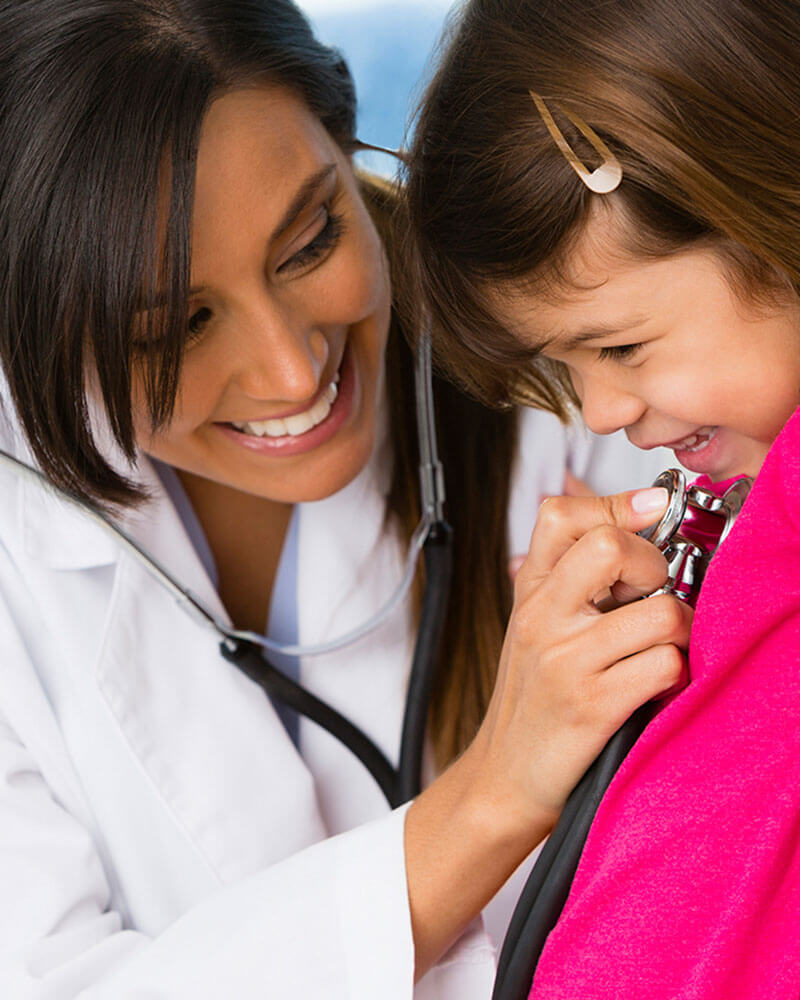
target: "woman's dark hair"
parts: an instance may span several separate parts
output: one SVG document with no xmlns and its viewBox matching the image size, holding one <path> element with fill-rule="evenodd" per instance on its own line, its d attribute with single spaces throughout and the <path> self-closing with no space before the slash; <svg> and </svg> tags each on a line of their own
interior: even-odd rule
<svg viewBox="0 0 800 1000">
<path fill-rule="evenodd" d="M 790 0 L 470 0 L 452 26 L 438 69 L 422 100 L 409 165 L 407 192 L 416 270 L 415 294 L 429 301 L 439 333 L 436 357 L 460 382 L 483 399 L 498 405 L 521 399 L 565 416 L 571 392 L 567 373 L 522 345 L 495 315 L 492 295 L 534 287 L 557 292 L 566 279 L 562 264 L 596 207 L 606 205 L 622 223 L 628 250 L 641 256 L 659 257 L 700 244 L 718 253 L 735 288 L 754 296 L 800 293 L 800 5 Z M 624 180 L 614 194 L 590 194 L 554 143 L 529 93 L 541 95 L 573 148 L 591 168 L 599 163 L 595 152 L 560 108 L 578 115 L 602 138 L 621 162 Z"/>
<path fill-rule="evenodd" d="M 339 54 L 316 41 L 304 16 L 288 0 L 0 0 L 0 355 L 15 407 L 38 462 L 51 480 L 78 496 L 108 502 L 128 502 L 140 495 L 135 485 L 108 464 L 93 436 L 85 390 L 90 358 L 112 433 L 128 459 L 135 451 L 131 404 L 132 331 L 137 314 L 148 316 L 149 334 L 166 346 L 147 367 L 146 390 L 154 428 L 169 420 L 174 403 L 186 330 L 186 305 L 189 282 L 189 240 L 199 128 L 212 98 L 221 91 L 254 83 L 281 83 L 297 93 L 344 149 L 352 142 L 355 126 L 355 94 L 348 68 Z M 168 213 L 166 236 L 159 236 L 159 221 Z M 168 308 L 152 308 L 166 292 Z"/>
<path fill-rule="evenodd" d="M 185 337 L 194 177 L 200 125 L 212 99 L 223 90 L 272 82 L 292 89 L 318 117 L 345 152 L 351 151 L 355 126 L 355 95 L 348 68 L 339 54 L 316 41 L 305 18 L 289 0 L 0 0 L 0 358 L 17 414 L 38 463 L 51 481 L 78 497 L 107 505 L 132 503 L 143 497 L 137 483 L 113 466 L 99 441 L 86 394 L 87 372 L 95 372 L 109 428 L 125 456 L 133 460 L 136 446 L 131 408 L 132 334 L 138 315 L 148 316 L 146 334 L 165 346 L 147 370 L 147 397 L 154 429 L 170 420 L 176 394 Z M 515 416 L 488 412 L 446 383 L 437 382 L 437 418 L 451 504 L 448 514 L 457 536 L 452 589 L 431 712 L 431 728 L 437 762 L 444 765 L 469 743 L 488 705 L 511 601 L 505 519 L 515 435 Z M 409 541 L 419 516 L 412 354 L 394 315 L 386 363 L 393 449 L 393 477 L 387 503 L 387 526 Z M 363 193 L 384 239 L 391 244 L 395 197 L 384 185 L 365 182 Z"/>
</svg>

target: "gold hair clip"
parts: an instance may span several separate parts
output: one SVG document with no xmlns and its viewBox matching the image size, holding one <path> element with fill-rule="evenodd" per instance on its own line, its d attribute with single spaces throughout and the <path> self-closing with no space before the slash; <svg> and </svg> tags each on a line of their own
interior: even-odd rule
<svg viewBox="0 0 800 1000">
<path fill-rule="evenodd" d="M 542 98 L 533 91 L 528 91 L 543 121 L 559 149 L 569 164 L 589 190 L 598 194 L 612 193 L 619 185 L 623 175 L 622 167 L 616 157 L 598 135 L 577 115 L 559 105 L 555 105 L 575 126 L 604 160 L 598 167 L 590 172 L 568 143 Z"/>
</svg>

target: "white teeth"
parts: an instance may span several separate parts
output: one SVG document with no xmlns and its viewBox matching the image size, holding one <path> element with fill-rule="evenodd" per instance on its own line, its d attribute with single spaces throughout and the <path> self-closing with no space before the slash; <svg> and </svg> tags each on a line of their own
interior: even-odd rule
<svg viewBox="0 0 800 1000">
<path fill-rule="evenodd" d="M 331 382 L 309 410 L 283 418 L 248 422 L 232 422 L 232 426 L 243 433 L 260 437 L 295 437 L 306 433 L 326 419 L 338 394 L 339 373 L 337 372 Z"/>
<path fill-rule="evenodd" d="M 284 422 L 287 434 L 291 436 L 297 436 L 306 432 L 315 426 L 315 422 L 312 418 L 313 408 L 312 410 L 285 418 Z"/>
<path fill-rule="evenodd" d="M 671 445 L 674 451 L 681 451 L 694 452 L 706 447 L 709 442 L 715 437 L 717 431 L 717 427 L 704 427 L 694 434 L 688 437 L 675 445 Z"/>
</svg>

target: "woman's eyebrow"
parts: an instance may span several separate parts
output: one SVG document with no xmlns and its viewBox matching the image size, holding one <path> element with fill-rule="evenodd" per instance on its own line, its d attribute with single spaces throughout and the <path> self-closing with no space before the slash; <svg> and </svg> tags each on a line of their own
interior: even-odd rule
<svg viewBox="0 0 800 1000">
<path fill-rule="evenodd" d="M 280 222 L 272 234 L 272 241 L 276 240 L 288 230 L 300 214 L 310 203 L 324 184 L 336 171 L 336 164 L 328 164 L 317 171 L 305 180 L 295 195 Z"/>
<path fill-rule="evenodd" d="M 147 298 L 142 298 L 136 305 L 136 313 L 147 312 L 167 306 L 172 299 L 171 293 L 164 291 L 159 291 Z M 194 286 L 187 290 L 187 297 L 191 298 L 205 291 L 206 285 Z"/>
</svg>

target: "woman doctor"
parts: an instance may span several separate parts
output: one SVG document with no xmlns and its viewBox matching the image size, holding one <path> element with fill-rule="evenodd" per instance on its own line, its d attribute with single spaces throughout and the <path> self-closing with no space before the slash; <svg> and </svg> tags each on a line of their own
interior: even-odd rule
<svg viewBox="0 0 800 1000">
<path fill-rule="evenodd" d="M 0 488 L 0 996 L 11 998 L 253 997 L 487 997 L 494 951 L 476 916 L 550 828 L 574 782 L 611 732 L 638 704 L 680 682 L 689 613 L 666 597 L 601 616 L 580 610 L 593 595 L 574 593 L 557 502 L 546 505 L 517 587 L 503 652 L 508 552 L 527 549 L 532 511 L 543 493 L 560 491 L 569 445 L 556 422 L 522 427 L 512 483 L 515 417 L 485 413 L 442 386 L 439 405 L 459 559 L 431 724 L 437 778 L 412 805 L 390 812 L 358 764 L 326 734 L 278 715 L 262 691 L 219 655 L 217 642 L 170 600 L 144 569 L 76 507 L 4 467 Z M 314 41 L 303 18 L 288 1 L 1 0 L 0 11 L 0 355 L 4 374 L 0 446 L 75 496 L 101 504 L 175 575 L 234 625 L 308 643 L 336 635 L 369 618 L 395 584 L 415 517 L 409 352 L 392 324 L 387 260 L 348 157 L 353 145 L 354 100 L 342 60 Z M 413 601 L 366 639 L 344 651 L 297 664 L 303 683 L 351 716 L 392 758 L 396 753 L 413 630 Z M 655 548 L 628 533 L 656 519 L 664 503 L 660 492 L 646 490 L 590 505 L 597 528 L 583 545 L 598 591 L 621 579 L 638 594 L 660 586 L 666 570 Z M 628 472 L 632 482 L 648 482 L 653 467 Z M 529 449 L 533 432 L 554 470 Z"/>
</svg>

